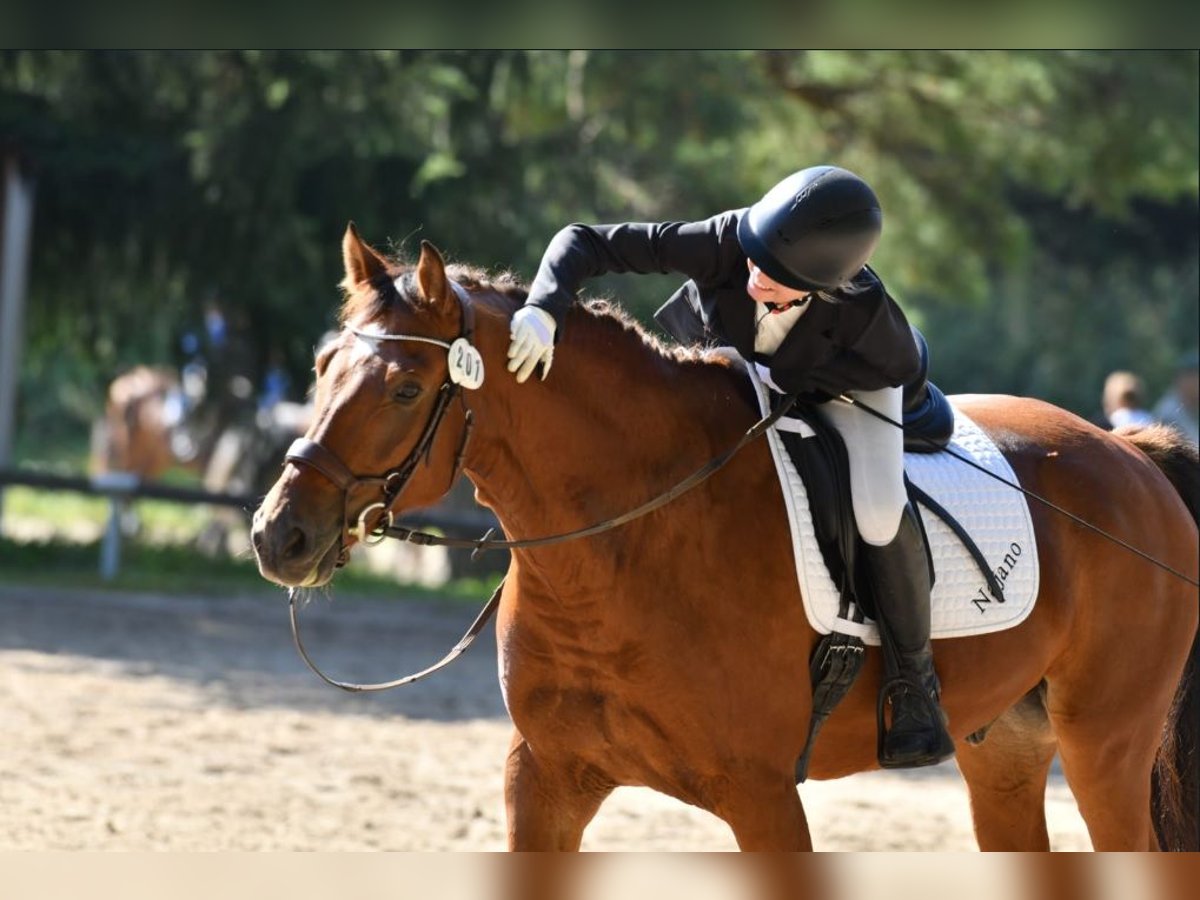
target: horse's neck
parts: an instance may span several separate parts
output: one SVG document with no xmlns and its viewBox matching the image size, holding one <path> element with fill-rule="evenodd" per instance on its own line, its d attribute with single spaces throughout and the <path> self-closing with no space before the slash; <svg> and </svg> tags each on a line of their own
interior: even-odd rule
<svg viewBox="0 0 1200 900">
<path fill-rule="evenodd" d="M 484 502 L 493 508 L 511 538 L 527 538 L 579 528 L 622 514 L 666 490 L 732 442 L 742 424 L 737 417 L 740 405 L 730 375 L 719 367 L 674 362 L 643 344 L 641 337 L 609 324 L 575 317 L 557 350 L 548 380 L 540 381 L 540 370 L 522 385 L 503 371 L 483 399 L 466 468 Z"/>
</svg>

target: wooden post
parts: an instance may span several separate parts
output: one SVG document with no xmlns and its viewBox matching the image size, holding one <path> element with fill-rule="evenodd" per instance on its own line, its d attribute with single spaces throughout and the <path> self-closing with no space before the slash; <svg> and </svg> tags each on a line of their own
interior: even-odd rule
<svg viewBox="0 0 1200 900">
<path fill-rule="evenodd" d="M 139 477 L 132 473 L 116 471 L 103 473 L 92 477 L 91 484 L 96 491 L 105 493 L 109 501 L 109 514 L 104 535 L 101 541 L 99 571 L 101 578 L 106 581 L 111 581 L 119 573 L 122 537 L 122 520 L 131 498 L 140 483 Z"/>
<path fill-rule="evenodd" d="M 4 161 L 3 186 L 3 219 L 0 228 L 0 341 L 0 468 L 10 466 L 14 442 L 16 398 L 23 333 L 23 318 L 33 211 L 33 181 L 23 174 L 16 153 L 10 153 Z M 3 489 L 0 487 L 0 525 L 3 512 Z"/>
</svg>

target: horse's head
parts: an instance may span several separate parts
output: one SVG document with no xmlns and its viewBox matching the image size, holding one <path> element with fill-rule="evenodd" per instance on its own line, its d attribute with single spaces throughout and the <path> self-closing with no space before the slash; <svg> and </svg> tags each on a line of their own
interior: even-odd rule
<svg viewBox="0 0 1200 900">
<path fill-rule="evenodd" d="M 472 344 L 473 312 L 461 288 L 448 279 L 442 257 L 430 242 L 423 242 L 418 265 L 409 271 L 387 260 L 362 241 L 351 224 L 343 240 L 345 302 L 342 311 L 343 331 L 317 354 L 314 413 L 307 435 L 291 445 L 283 472 L 255 514 L 252 537 L 260 571 L 268 579 L 290 586 L 325 584 L 356 541 L 370 539 L 374 531 L 387 522 L 393 507 L 412 508 L 431 504 L 447 491 L 456 476 L 469 424 L 464 405 L 454 401 L 462 390 L 477 387 L 482 370 Z"/>
</svg>

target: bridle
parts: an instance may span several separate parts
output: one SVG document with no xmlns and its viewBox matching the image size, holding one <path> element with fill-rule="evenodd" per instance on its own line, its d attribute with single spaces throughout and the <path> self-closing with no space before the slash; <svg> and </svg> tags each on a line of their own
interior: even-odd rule
<svg viewBox="0 0 1200 900">
<path fill-rule="evenodd" d="M 432 446 L 453 400 L 459 398 L 462 404 L 465 423 L 447 486 L 448 491 L 460 471 L 473 425 L 473 415 L 462 397 L 463 389 L 477 387 L 482 381 L 482 362 L 472 342 L 474 335 L 474 311 L 465 290 L 455 282 L 450 281 L 462 315 L 460 333 L 453 342 L 420 335 L 370 332 L 347 326 L 346 330 L 366 341 L 403 341 L 429 344 L 444 348 L 447 352 L 448 370 L 428 419 L 414 447 L 400 464 L 378 475 L 359 475 L 352 472 L 336 454 L 321 444 L 305 437 L 298 438 L 289 446 L 285 460 L 299 467 L 306 466 L 320 473 L 343 493 L 342 529 L 337 567 L 345 566 L 349 556 L 348 537 L 366 544 L 377 544 L 387 536 L 386 531 L 393 523 L 392 507 L 407 486 L 422 458 L 428 464 Z M 371 495 L 355 516 L 351 511 L 352 500 L 365 491 Z M 368 519 L 379 510 L 374 528 L 368 528 Z"/>
<path fill-rule="evenodd" d="M 288 449 L 285 460 L 297 466 L 307 466 L 320 473 L 343 492 L 342 533 L 337 567 L 348 561 L 348 536 L 370 545 L 392 536 L 418 544 L 469 547 L 474 550 L 534 548 L 595 535 L 623 525 L 662 507 L 718 472 L 745 446 L 765 433 L 796 404 L 796 394 L 784 396 L 774 409 L 744 433 L 736 443 L 666 491 L 631 510 L 598 523 L 559 534 L 515 540 L 491 538 L 494 528 L 480 539 L 471 541 L 442 537 L 395 527 L 391 508 L 406 487 L 422 457 L 427 461 L 436 435 L 452 400 L 482 383 L 482 362 L 472 343 L 475 319 L 468 293 L 456 282 L 450 282 L 460 306 L 462 323 L 459 336 L 453 343 L 425 336 L 405 334 L 380 334 L 349 328 L 356 336 L 369 341 L 407 341 L 431 344 L 447 349 L 448 371 L 434 407 L 418 441 L 403 463 L 379 475 L 356 475 L 328 448 L 307 438 L 297 438 Z M 443 668 L 465 651 L 497 609 L 505 582 L 501 581 L 467 632 L 442 660 L 419 672 L 389 682 L 362 684 L 340 681 L 327 676 L 310 657 L 301 638 L 295 589 L 289 589 L 289 610 L 294 642 L 305 664 L 327 684 L 350 692 L 381 691 L 413 683 Z M 446 490 L 453 484 L 461 468 L 473 423 L 472 411 L 462 401 L 465 425 Z M 350 512 L 352 495 L 364 486 L 380 492 L 353 517 Z M 383 510 L 374 528 L 368 529 L 367 518 L 377 510 Z"/>
</svg>

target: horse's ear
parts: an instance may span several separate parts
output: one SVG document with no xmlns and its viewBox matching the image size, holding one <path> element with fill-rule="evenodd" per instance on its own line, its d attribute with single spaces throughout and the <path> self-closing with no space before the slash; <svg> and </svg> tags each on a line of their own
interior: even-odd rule
<svg viewBox="0 0 1200 900">
<path fill-rule="evenodd" d="M 421 251 L 416 271 L 417 281 L 424 299 L 432 307 L 436 307 L 446 300 L 448 295 L 448 285 L 443 258 L 437 248 L 427 240 L 422 240 Z"/>
<path fill-rule="evenodd" d="M 383 257 L 361 239 L 353 222 L 349 222 L 344 236 L 342 246 L 345 271 L 345 284 L 355 285 L 364 283 L 387 271 L 387 264 Z"/>
</svg>

